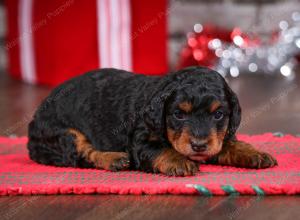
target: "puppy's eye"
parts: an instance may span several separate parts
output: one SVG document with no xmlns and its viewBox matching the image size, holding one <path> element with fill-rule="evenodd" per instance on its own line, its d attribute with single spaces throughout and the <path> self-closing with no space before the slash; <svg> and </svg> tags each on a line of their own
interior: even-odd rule
<svg viewBox="0 0 300 220">
<path fill-rule="evenodd" d="M 217 112 L 214 112 L 214 119 L 217 120 L 221 120 L 224 116 L 223 112 L 219 111 L 215 111 Z"/>
<path fill-rule="evenodd" d="M 178 110 L 179 111 L 175 111 L 173 115 L 174 115 L 174 117 L 178 120 L 182 120 L 186 119 L 187 116 L 186 113 L 183 112 Z"/>
</svg>

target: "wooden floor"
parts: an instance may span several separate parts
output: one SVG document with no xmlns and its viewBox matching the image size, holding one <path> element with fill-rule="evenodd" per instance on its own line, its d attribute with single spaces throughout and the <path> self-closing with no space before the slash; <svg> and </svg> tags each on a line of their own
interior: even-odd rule
<svg viewBox="0 0 300 220">
<path fill-rule="evenodd" d="M 170 195 L 162 196 L 134 196 L 100 195 L 77 196 L 71 195 L 59 196 L 24 196 L 0 197 L 0 219 L 8 220 L 13 219 L 133 219 L 253 219 L 299 219 L 300 213 L 300 196 L 281 196 L 259 197 L 250 196 L 230 197 L 222 197 L 218 196 L 209 198 L 198 196 L 174 196 Z M 243 122 L 239 131 L 243 133 L 254 134 L 279 131 L 296 135 L 300 133 L 300 76 L 293 81 L 286 81 L 279 77 L 243 76 L 230 81 L 231 88 L 238 93 L 243 110 Z M 30 86 L 11 80 L 4 74 L 0 72 L 0 135 L 26 135 L 27 125 L 34 111 L 39 103 L 49 92 L 50 88 Z"/>
</svg>

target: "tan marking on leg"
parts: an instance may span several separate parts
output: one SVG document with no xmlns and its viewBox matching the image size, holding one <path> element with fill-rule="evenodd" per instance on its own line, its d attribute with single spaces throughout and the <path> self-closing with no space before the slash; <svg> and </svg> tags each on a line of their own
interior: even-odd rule
<svg viewBox="0 0 300 220">
<path fill-rule="evenodd" d="M 128 154 L 124 152 L 102 152 L 95 149 L 81 132 L 75 129 L 69 129 L 69 133 L 70 133 L 76 137 L 75 142 L 77 152 L 81 155 L 89 162 L 94 164 L 96 168 L 101 168 L 107 170 L 117 171 L 118 170 L 123 170 L 129 167 L 129 163 Z"/>
<path fill-rule="evenodd" d="M 218 163 L 222 165 L 235 166 L 237 167 L 252 168 L 258 169 L 272 167 L 276 165 L 277 165 L 277 163 L 276 159 L 271 156 L 270 154 L 256 150 L 253 146 L 247 143 L 240 141 L 228 141 L 223 148 L 221 152 L 218 156 Z"/>
</svg>

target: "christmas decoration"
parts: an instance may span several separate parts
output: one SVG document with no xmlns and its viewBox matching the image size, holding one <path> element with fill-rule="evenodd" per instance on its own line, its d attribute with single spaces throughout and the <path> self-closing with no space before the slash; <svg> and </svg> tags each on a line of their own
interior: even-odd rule
<svg viewBox="0 0 300 220">
<path fill-rule="evenodd" d="M 262 72 L 268 74 L 274 74 L 281 73 L 282 75 L 291 79 L 294 77 L 294 70 L 298 62 L 296 57 L 300 54 L 300 12 L 294 12 L 292 15 L 292 21 L 290 24 L 286 21 L 280 21 L 279 26 L 279 30 L 275 32 L 265 41 L 258 35 L 254 33 L 243 33 L 240 28 L 235 28 L 231 31 L 225 30 L 209 25 L 202 26 L 201 24 L 194 24 L 194 33 L 188 33 L 187 38 L 187 46 L 182 50 L 180 62 L 178 68 L 191 65 L 202 65 L 210 67 L 216 70 L 224 76 L 229 74 L 233 77 L 237 77 L 241 73 L 249 73 Z"/>
<path fill-rule="evenodd" d="M 94 69 L 111 67 L 152 75 L 159 75 L 164 74 L 168 71 L 167 54 L 167 0 L 153 1 L 127 0 L 118 1 L 102 0 L 81 1 L 69 0 L 41 1 L 37 0 L 26 1 L 22 0 L 6 0 L 7 22 L 8 31 L 4 47 L 9 59 L 8 71 L 11 76 L 32 84 L 41 84 L 55 86 L 73 77 Z"/>
</svg>

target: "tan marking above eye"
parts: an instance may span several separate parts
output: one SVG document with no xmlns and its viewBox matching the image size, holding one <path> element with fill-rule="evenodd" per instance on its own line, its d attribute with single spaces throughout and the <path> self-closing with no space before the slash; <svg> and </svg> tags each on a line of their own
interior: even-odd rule
<svg viewBox="0 0 300 220">
<path fill-rule="evenodd" d="M 193 105 L 189 102 L 185 101 L 181 103 L 180 102 L 179 107 L 180 109 L 185 112 L 191 112 L 193 108 Z"/>
<path fill-rule="evenodd" d="M 218 101 L 213 101 L 210 106 L 210 111 L 211 113 L 217 110 L 221 105 L 222 104 Z"/>
</svg>

